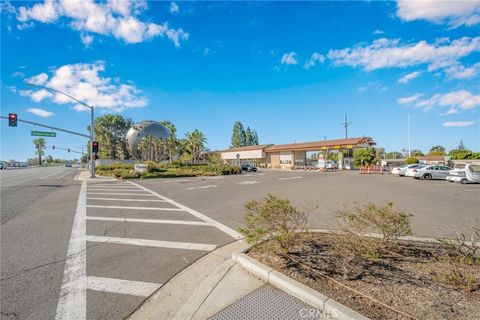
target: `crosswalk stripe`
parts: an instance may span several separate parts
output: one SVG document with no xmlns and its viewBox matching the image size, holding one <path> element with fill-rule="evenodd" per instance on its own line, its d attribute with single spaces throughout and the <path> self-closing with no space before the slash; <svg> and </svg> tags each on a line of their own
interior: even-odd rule
<svg viewBox="0 0 480 320">
<path fill-rule="evenodd" d="M 214 250 L 217 245 L 194 243 L 177 242 L 154 240 L 142 239 L 124 238 L 116 237 L 94 236 L 86 236 L 86 240 L 92 242 L 98 242 L 115 244 L 132 245 L 141 246 L 156 247 L 165 248 L 182 249 L 189 250 L 210 251 Z"/>
<path fill-rule="evenodd" d="M 87 192 L 87 194 L 98 195 L 102 194 L 105 195 L 127 195 L 144 196 L 150 196 L 154 197 L 154 195 L 148 194 L 144 193 L 146 194 L 127 193 L 118 193 L 110 192 L 112 193 L 100 192 Z"/>
<path fill-rule="evenodd" d="M 91 197 L 87 197 L 87 200 L 97 200 L 116 201 L 123 201 L 142 202 L 166 202 L 166 200 L 156 199 L 131 199 L 113 198 L 101 198 Z"/>
<path fill-rule="evenodd" d="M 131 223 L 142 223 L 165 224 L 170 224 L 189 225 L 208 226 L 212 226 L 212 224 L 207 222 L 199 221 L 194 221 L 174 220 L 152 219 L 127 218 L 107 217 L 91 216 L 87 216 L 87 220 L 102 221 L 130 222 Z"/>
<path fill-rule="evenodd" d="M 93 191 L 118 191 L 135 192 L 144 192 L 143 190 L 135 189 L 132 188 L 128 189 L 109 188 L 96 188 L 88 187 L 87 191 L 88 190 Z"/>
<path fill-rule="evenodd" d="M 86 285 L 87 289 L 91 290 L 107 292 L 120 294 L 124 294 L 136 296 L 148 297 L 159 288 L 161 287 L 161 284 L 127 280 L 118 279 L 92 276 L 88 276 L 86 280 Z"/>
<path fill-rule="evenodd" d="M 95 205 L 88 205 L 85 207 L 90 208 L 96 208 L 115 209 L 122 209 L 141 210 L 150 210 L 157 211 L 155 210 L 168 211 L 185 211 L 179 208 L 172 208 L 152 207 L 140 207 L 120 206 L 115 206 Z"/>
</svg>

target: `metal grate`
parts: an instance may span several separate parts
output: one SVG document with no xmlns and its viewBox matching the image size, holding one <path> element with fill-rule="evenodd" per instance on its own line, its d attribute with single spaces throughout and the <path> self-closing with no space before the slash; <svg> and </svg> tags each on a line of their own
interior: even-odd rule
<svg viewBox="0 0 480 320">
<path fill-rule="evenodd" d="M 227 307 L 209 319 L 210 320 L 283 320 L 307 319 L 309 320 L 316 319 L 325 319 L 320 311 L 279 289 L 267 284 L 261 287 Z"/>
</svg>

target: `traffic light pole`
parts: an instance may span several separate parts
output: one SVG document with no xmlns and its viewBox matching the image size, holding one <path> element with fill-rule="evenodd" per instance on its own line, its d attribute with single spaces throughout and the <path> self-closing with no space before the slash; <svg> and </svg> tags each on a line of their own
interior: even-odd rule
<svg viewBox="0 0 480 320">
<path fill-rule="evenodd" d="M 34 122 L 20 119 L 17 118 L 17 121 L 38 126 L 43 127 L 50 129 L 67 133 L 75 135 L 84 137 L 88 138 L 92 137 L 89 135 L 83 134 L 68 130 L 51 126 Z M 0 118 L 9 120 L 9 118 L 5 116 L 0 116 Z"/>
<path fill-rule="evenodd" d="M 94 109 L 95 108 L 91 107 L 91 118 L 90 137 L 90 146 L 91 174 L 91 178 L 95 178 L 95 160 L 93 154 L 93 143 L 95 140 L 94 120 Z"/>
<path fill-rule="evenodd" d="M 91 111 L 91 117 L 90 134 L 89 139 L 90 137 L 90 148 L 91 154 L 90 152 L 91 164 L 91 178 L 95 178 L 95 162 L 93 154 L 93 144 L 95 136 L 94 129 L 94 107 L 89 105 L 66 93 L 56 89 L 37 84 L 29 83 L 25 83 L 28 85 L 38 87 L 64 95 L 90 109 Z"/>
</svg>

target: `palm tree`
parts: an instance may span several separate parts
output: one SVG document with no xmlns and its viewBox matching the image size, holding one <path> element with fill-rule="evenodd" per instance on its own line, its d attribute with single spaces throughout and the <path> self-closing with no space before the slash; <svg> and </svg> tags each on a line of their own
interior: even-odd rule
<svg viewBox="0 0 480 320">
<path fill-rule="evenodd" d="M 38 162 L 41 167 L 42 164 L 42 157 L 44 154 L 44 149 L 46 145 L 46 143 L 45 139 L 41 138 L 38 138 L 33 140 L 33 143 L 36 149 L 36 150 L 35 154 L 38 155 Z"/>
<path fill-rule="evenodd" d="M 170 135 L 169 136 L 165 142 L 165 147 L 167 154 L 168 152 L 169 159 L 169 163 L 172 163 L 173 156 L 178 153 L 180 145 L 180 142 L 176 136 L 176 127 L 169 121 L 162 121 L 161 124 L 166 127 L 169 131 Z"/>
<path fill-rule="evenodd" d="M 205 136 L 202 132 L 197 129 L 194 130 L 194 131 L 186 133 L 186 150 L 190 153 L 193 163 L 197 163 L 196 162 L 199 158 L 201 153 L 204 149 L 204 146 L 207 140 Z"/>
</svg>

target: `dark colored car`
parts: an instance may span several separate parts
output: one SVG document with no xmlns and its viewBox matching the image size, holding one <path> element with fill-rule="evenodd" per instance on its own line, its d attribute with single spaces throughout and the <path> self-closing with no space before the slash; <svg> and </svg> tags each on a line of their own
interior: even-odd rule
<svg viewBox="0 0 480 320">
<path fill-rule="evenodd" d="M 257 168 L 253 165 L 249 164 L 243 164 L 245 165 L 241 165 L 241 167 L 242 171 L 251 172 L 257 172 Z"/>
</svg>

